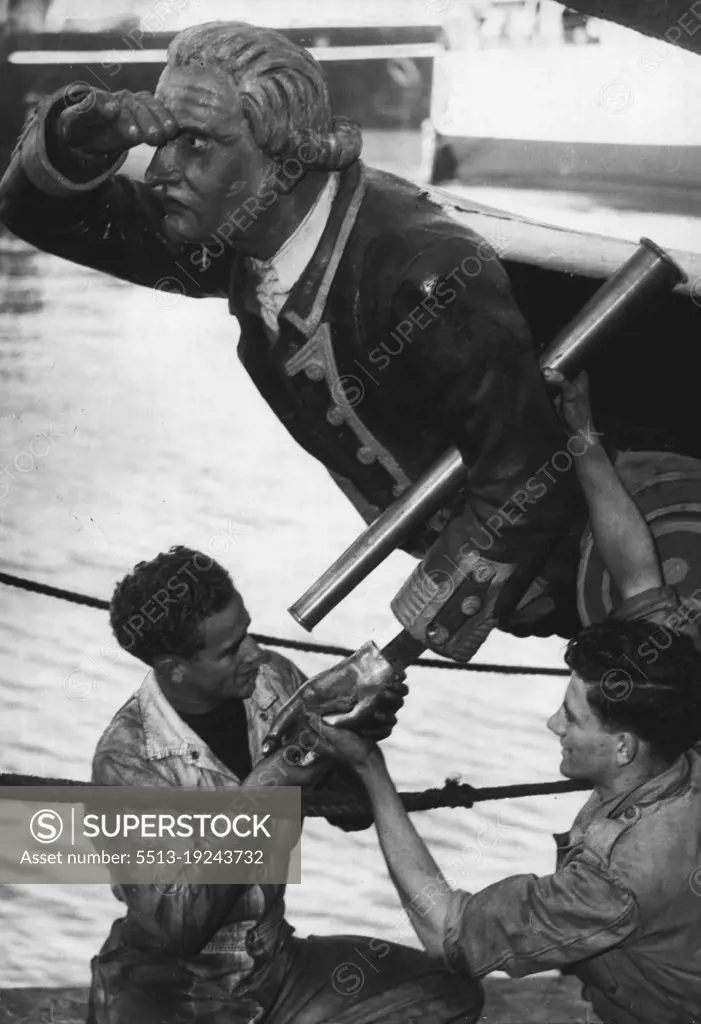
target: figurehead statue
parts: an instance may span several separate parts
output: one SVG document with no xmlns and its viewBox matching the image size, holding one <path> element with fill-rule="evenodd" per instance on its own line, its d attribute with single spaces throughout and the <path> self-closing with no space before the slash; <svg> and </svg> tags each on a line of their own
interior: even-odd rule
<svg viewBox="0 0 701 1024">
<path fill-rule="evenodd" d="M 362 147 L 362 136 L 359 126 L 348 118 L 333 115 L 325 73 L 311 53 L 275 30 L 234 22 L 212 22 L 186 29 L 175 37 L 168 48 L 168 66 L 175 68 L 205 67 L 218 69 L 226 74 L 239 95 L 241 108 L 256 142 L 262 151 L 280 166 L 289 159 L 300 159 L 299 152 L 302 147 L 306 170 L 329 171 L 346 169 L 359 157 Z"/>
</svg>

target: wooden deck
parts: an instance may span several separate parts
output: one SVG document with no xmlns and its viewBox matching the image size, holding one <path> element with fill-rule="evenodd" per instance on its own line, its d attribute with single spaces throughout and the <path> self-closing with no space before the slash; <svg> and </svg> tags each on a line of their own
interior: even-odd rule
<svg viewBox="0 0 701 1024">
<path fill-rule="evenodd" d="M 587 1024 L 587 1005 L 579 997 L 580 984 L 573 978 L 545 977 L 514 981 L 507 979 L 485 979 L 487 997 L 483 1019 L 486 1024 Z M 37 988 L 0 989 L 0 1024 L 85 1024 L 87 1001 L 86 989 L 80 988 L 50 989 Z"/>
</svg>

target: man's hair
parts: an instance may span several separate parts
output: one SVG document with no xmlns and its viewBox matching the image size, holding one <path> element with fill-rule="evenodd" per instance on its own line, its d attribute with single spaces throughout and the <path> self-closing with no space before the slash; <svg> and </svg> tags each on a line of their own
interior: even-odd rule
<svg viewBox="0 0 701 1024">
<path fill-rule="evenodd" d="M 113 632 L 120 646 L 151 666 L 159 656 L 176 655 L 188 660 L 194 657 L 203 644 L 198 629 L 206 618 L 225 609 L 237 593 L 229 573 L 209 556 L 183 546 L 174 546 L 169 551 L 158 555 L 150 561 L 142 561 L 116 586 L 110 604 L 110 620 Z"/>
<path fill-rule="evenodd" d="M 650 744 L 652 749 L 670 763 L 701 739 L 701 655 L 689 637 L 665 632 L 666 642 L 664 649 L 651 646 L 651 638 L 658 628 L 650 620 L 620 621 L 608 619 L 583 629 L 568 645 L 565 656 L 566 664 L 587 683 L 587 702 L 608 732 L 628 731 Z M 643 651 L 654 658 L 643 658 Z"/>
<path fill-rule="evenodd" d="M 359 126 L 345 117 L 333 118 L 325 74 L 321 66 L 306 49 L 297 45 L 279 32 L 238 22 L 211 22 L 183 30 L 171 41 L 168 51 L 168 65 L 178 68 L 196 64 L 225 71 L 238 92 L 242 109 L 257 144 L 264 153 L 279 162 L 292 157 L 306 143 L 314 156 L 301 157 L 308 170 L 332 171 L 347 167 L 359 157 L 362 146 L 362 137 Z"/>
</svg>

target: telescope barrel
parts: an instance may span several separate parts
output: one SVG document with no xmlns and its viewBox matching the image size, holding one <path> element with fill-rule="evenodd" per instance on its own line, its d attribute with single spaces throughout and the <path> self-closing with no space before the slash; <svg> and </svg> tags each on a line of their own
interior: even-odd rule
<svg viewBox="0 0 701 1024">
<path fill-rule="evenodd" d="M 550 368 L 571 379 L 577 376 L 594 353 L 615 330 L 637 314 L 655 298 L 687 280 L 687 275 L 666 252 L 649 239 L 641 238 L 639 247 L 634 253 L 595 294 L 576 316 L 557 336 L 540 358 L 541 369 Z"/>
<path fill-rule="evenodd" d="M 458 448 L 450 447 L 417 482 L 412 485 L 354 541 L 332 565 L 289 610 L 293 618 L 309 631 L 327 615 L 330 611 L 391 554 L 414 525 L 433 513 L 445 497 L 454 491 L 463 477 L 465 467 Z"/>
<path fill-rule="evenodd" d="M 451 446 L 431 468 L 365 530 L 317 581 L 288 609 L 293 618 L 308 631 L 321 621 L 361 582 L 395 550 L 410 531 L 436 511 L 445 497 L 456 490 L 463 480 L 466 469 L 458 449 Z M 653 299 L 686 280 L 684 272 L 665 251 L 648 239 L 642 238 L 638 249 L 598 291 L 568 326 L 561 331 L 540 357 L 540 369 L 551 368 L 570 378 L 576 376 L 596 349 L 629 318 L 638 314 Z"/>
</svg>

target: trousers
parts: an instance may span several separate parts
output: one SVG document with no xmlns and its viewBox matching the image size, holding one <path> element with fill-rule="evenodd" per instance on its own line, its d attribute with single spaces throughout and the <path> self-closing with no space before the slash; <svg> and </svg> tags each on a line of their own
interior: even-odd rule
<svg viewBox="0 0 701 1024">
<path fill-rule="evenodd" d="M 108 1000 L 99 1007 L 93 997 L 86 1024 L 477 1024 L 484 1000 L 480 982 L 453 974 L 442 961 L 413 948 L 362 936 L 310 936 L 303 939 L 289 933 L 271 960 L 256 970 L 229 994 L 211 976 L 196 983 L 188 971 L 187 984 L 175 963 L 169 972 L 163 962 L 152 966 L 145 964 L 130 972 L 129 982 L 112 990 Z"/>
</svg>

